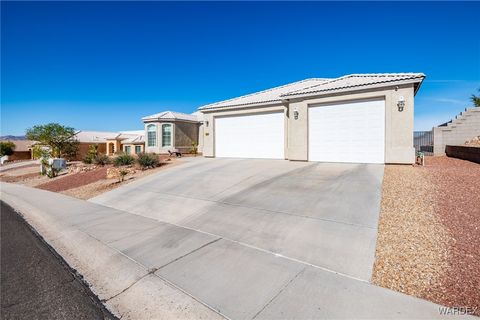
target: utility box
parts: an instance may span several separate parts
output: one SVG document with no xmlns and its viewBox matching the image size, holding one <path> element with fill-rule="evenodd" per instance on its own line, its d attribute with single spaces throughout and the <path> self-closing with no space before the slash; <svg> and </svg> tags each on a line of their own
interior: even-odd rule
<svg viewBox="0 0 480 320">
<path fill-rule="evenodd" d="M 66 160 L 62 158 L 52 158 L 54 159 L 49 159 L 49 163 L 53 169 L 59 170 L 68 168 L 67 167 L 66 162 Z"/>
</svg>

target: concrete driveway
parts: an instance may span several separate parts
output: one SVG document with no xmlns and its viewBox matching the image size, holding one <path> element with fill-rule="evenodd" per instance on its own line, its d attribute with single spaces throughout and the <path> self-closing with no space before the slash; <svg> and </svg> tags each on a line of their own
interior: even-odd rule
<svg viewBox="0 0 480 320">
<path fill-rule="evenodd" d="M 101 299 L 119 315 L 127 319 L 149 318 L 248 319 L 323 319 L 328 318 L 427 319 L 440 318 L 439 305 L 369 284 L 374 254 L 382 166 L 341 165 L 252 160 L 221 160 L 200 158 L 132 183 L 93 200 L 124 209 L 120 210 L 46 191 L 12 184 L 0 184 L 2 198 L 33 221 L 44 237 L 87 279 Z"/>
<path fill-rule="evenodd" d="M 227 239 L 239 244 L 265 251 L 356 279 L 370 281 L 373 266 L 383 171 L 383 165 L 292 162 L 276 160 L 228 159 L 212 159 L 198 158 L 190 159 L 186 163 L 92 199 L 93 202 Z M 230 250 L 217 242 L 218 250 Z"/>
</svg>

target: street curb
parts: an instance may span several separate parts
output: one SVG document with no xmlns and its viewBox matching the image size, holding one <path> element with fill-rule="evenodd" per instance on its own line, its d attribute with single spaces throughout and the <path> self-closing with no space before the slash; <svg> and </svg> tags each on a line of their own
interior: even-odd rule
<svg viewBox="0 0 480 320">
<path fill-rule="evenodd" d="M 38 205 L 27 200 L 21 195 L 35 193 L 47 197 L 57 198 L 52 200 L 51 206 L 62 197 L 73 202 L 83 201 L 47 191 L 12 184 L 0 183 L 0 199 L 20 213 L 27 223 L 31 225 L 43 239 L 70 267 L 78 272 L 92 291 L 112 314 L 123 319 L 170 319 L 174 318 L 191 319 L 224 319 L 221 315 L 191 297 L 154 274 L 154 270 L 149 270 L 117 250 L 103 243 L 97 239 L 60 219 L 54 217 Z M 104 206 L 97 205 L 100 211 Z"/>
</svg>

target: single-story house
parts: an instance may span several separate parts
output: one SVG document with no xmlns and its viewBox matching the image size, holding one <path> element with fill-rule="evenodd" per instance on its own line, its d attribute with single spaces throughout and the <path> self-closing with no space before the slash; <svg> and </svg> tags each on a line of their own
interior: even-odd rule
<svg viewBox="0 0 480 320">
<path fill-rule="evenodd" d="M 97 149 L 98 153 L 110 155 L 121 152 L 132 154 L 136 154 L 144 152 L 144 130 L 114 132 L 86 131 L 82 130 L 77 132 L 75 135 L 75 139 L 81 143 L 77 154 L 76 160 L 80 160 L 85 157 L 91 145 L 98 145 Z"/>
<path fill-rule="evenodd" d="M 15 144 L 15 148 L 13 154 L 9 156 L 8 157 L 8 161 L 27 160 L 32 159 L 32 146 L 34 143 L 34 141 L 26 140 L 0 140 L 3 142 L 11 142 Z"/>
<path fill-rule="evenodd" d="M 145 149 L 145 153 L 167 154 L 169 150 L 171 151 L 175 150 L 184 153 L 190 152 L 194 144 L 199 145 L 199 128 L 202 124 L 198 114 L 187 114 L 169 111 L 165 111 L 159 113 L 144 117 L 142 119 L 144 123 L 146 140 Z"/>
<path fill-rule="evenodd" d="M 391 73 L 387 74 L 354 74 L 332 79 L 320 78 L 307 79 L 266 90 L 203 106 L 198 109 L 203 114 L 200 142 L 203 147 L 203 156 L 210 157 L 260 158 L 331 162 L 374 163 L 389 163 L 410 164 L 415 162 L 415 151 L 413 143 L 414 98 L 426 76 L 421 73 Z"/>
</svg>

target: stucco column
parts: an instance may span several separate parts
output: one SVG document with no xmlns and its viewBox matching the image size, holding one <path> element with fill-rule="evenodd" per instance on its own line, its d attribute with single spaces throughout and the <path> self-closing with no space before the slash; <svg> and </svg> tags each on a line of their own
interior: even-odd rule
<svg viewBox="0 0 480 320">
<path fill-rule="evenodd" d="M 287 132 L 288 136 L 287 150 L 286 155 L 288 160 L 307 161 L 308 159 L 308 104 L 304 101 L 297 102 L 293 102 L 289 104 L 288 113 L 288 128 Z M 295 111 L 298 111 L 298 118 L 295 117 Z"/>
</svg>

